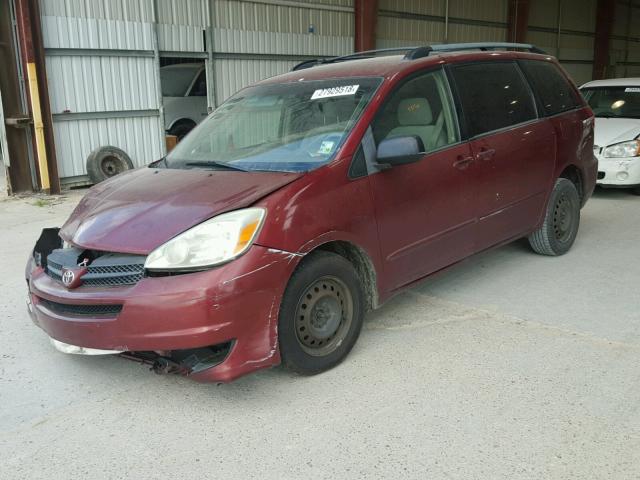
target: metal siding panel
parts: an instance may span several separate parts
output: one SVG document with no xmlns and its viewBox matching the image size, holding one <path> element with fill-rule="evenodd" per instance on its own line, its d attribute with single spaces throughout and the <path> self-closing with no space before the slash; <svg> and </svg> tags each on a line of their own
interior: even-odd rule
<svg viewBox="0 0 640 480">
<path fill-rule="evenodd" d="M 45 48 L 101 49 L 130 50 L 153 50 L 153 23 L 146 23 L 114 20 L 53 16 L 42 16 L 43 42 Z"/>
<path fill-rule="evenodd" d="M 506 28 L 480 26 L 461 24 L 449 24 L 449 42 L 452 43 L 475 42 L 492 41 L 505 41 L 506 39 L 507 32 Z"/>
<path fill-rule="evenodd" d="M 377 46 L 380 48 L 389 48 L 393 47 L 417 45 L 429 43 L 441 43 L 444 38 L 444 22 L 416 20 L 392 17 L 379 17 L 377 33 Z"/>
<path fill-rule="evenodd" d="M 218 105 L 242 88 L 252 84 L 260 80 L 280 74 L 288 72 L 298 62 L 292 61 L 275 59 L 271 60 L 233 59 L 216 59 L 214 62 L 216 89 L 216 100 Z"/>
<path fill-rule="evenodd" d="M 445 2 L 441 1 L 408 0 L 407 0 L 379 0 L 379 9 L 400 12 L 406 12 L 427 15 L 445 16 Z"/>
<path fill-rule="evenodd" d="M 570 30 L 581 31 L 595 32 L 596 18 L 596 10 L 597 0 L 562 0 L 561 20 L 562 28 Z M 618 8 L 619 4 L 615 6 Z"/>
<path fill-rule="evenodd" d="M 46 16 L 52 16 L 101 19 L 140 22 L 153 22 L 153 0 L 40 0 L 41 15 Z"/>
<path fill-rule="evenodd" d="M 341 55 L 353 52 L 353 37 L 335 37 L 279 32 L 253 31 L 216 28 L 214 32 L 214 44 L 217 53 L 250 53 L 274 55 L 316 55 L 320 56 Z"/>
<path fill-rule="evenodd" d="M 557 28 L 558 0 L 537 0 L 529 2 L 530 6 L 529 15 L 529 25 L 542 27 Z"/>
<path fill-rule="evenodd" d="M 218 0 L 215 4 L 215 26 L 224 29 L 265 31 L 289 33 L 309 34 L 309 28 L 313 24 L 316 36 L 354 36 L 353 13 L 342 11 L 319 10 L 308 7 L 298 7 L 278 5 L 270 5 L 248 2 L 241 2 L 230 0 Z"/>
<path fill-rule="evenodd" d="M 155 116 L 148 117 L 99 119 L 54 122 L 53 127 L 61 177 L 81 176 L 86 174 L 86 160 L 89 154 L 96 148 L 109 145 L 121 148 L 130 156 L 135 167 L 143 166 L 161 157 L 163 151 L 164 133 L 159 117 Z"/>
<path fill-rule="evenodd" d="M 54 114 L 66 112 L 92 112 L 158 109 L 159 92 L 156 85 L 154 59 L 147 57 L 101 57 L 79 56 L 48 56 L 46 60 L 51 108 Z"/>
<path fill-rule="evenodd" d="M 473 0 L 449 0 L 449 13 L 450 17 L 461 18 L 472 20 L 477 20 L 499 22 L 507 22 L 507 0 L 485 0 L 481 1 Z"/>
</svg>

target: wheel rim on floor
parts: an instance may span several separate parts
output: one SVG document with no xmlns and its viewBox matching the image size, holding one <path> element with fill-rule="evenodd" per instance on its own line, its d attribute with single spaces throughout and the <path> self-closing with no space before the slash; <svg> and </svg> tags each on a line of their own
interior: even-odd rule
<svg viewBox="0 0 640 480">
<path fill-rule="evenodd" d="M 565 242 L 569 240 L 572 234 L 574 214 L 573 209 L 573 205 L 570 199 L 566 195 L 562 195 L 557 201 L 554 210 L 553 224 L 555 237 L 559 242 Z"/>
<path fill-rule="evenodd" d="M 326 356 L 336 350 L 344 341 L 353 320 L 353 301 L 351 293 L 343 281 L 333 276 L 324 276 L 314 282 L 305 290 L 298 303 L 296 310 L 296 337 L 300 345 L 305 352 L 314 356 Z"/>
<path fill-rule="evenodd" d="M 117 157 L 113 156 L 105 156 L 100 163 L 100 168 L 106 177 L 110 177 L 115 175 L 121 173 L 127 169 L 125 165 Z"/>
</svg>

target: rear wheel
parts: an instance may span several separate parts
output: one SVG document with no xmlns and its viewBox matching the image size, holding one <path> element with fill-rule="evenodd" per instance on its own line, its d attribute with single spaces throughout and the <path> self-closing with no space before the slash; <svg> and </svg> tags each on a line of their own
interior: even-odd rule
<svg viewBox="0 0 640 480">
<path fill-rule="evenodd" d="M 570 249 L 574 242 L 578 231 L 580 219 L 580 200 L 578 192 L 575 186 L 569 179 L 559 178 L 556 183 L 550 197 L 542 227 L 529 236 L 529 242 L 534 251 L 540 254 L 554 256 L 564 255 Z"/>
<path fill-rule="evenodd" d="M 304 259 L 290 280 L 283 298 L 279 319 L 279 342 L 283 366 L 298 373 L 309 375 L 319 373 L 334 367 L 345 358 L 355 343 L 361 330 L 364 314 L 364 296 L 358 275 L 352 264 L 339 255 L 327 252 L 314 252 Z"/>
</svg>

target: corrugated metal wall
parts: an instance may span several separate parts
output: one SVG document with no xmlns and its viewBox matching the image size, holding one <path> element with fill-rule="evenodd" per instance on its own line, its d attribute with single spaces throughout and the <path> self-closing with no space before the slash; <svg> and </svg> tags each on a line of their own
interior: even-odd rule
<svg viewBox="0 0 640 480">
<path fill-rule="evenodd" d="M 208 71 L 209 105 L 213 108 L 241 88 L 264 78 L 286 72 L 296 63 L 306 58 L 346 54 L 352 51 L 354 42 L 353 0 L 40 0 L 45 48 L 59 170 L 64 183 L 82 183 L 87 181 L 85 163 L 90 152 L 98 146 L 114 145 L 128 153 L 137 167 L 164 155 L 164 131 L 158 71 L 160 57 L 185 57 L 204 60 Z"/>
<path fill-rule="evenodd" d="M 447 43 L 485 41 L 505 41 L 507 29 L 507 0 L 487 0 L 480 2 L 473 0 L 426 1 L 416 0 L 380 0 L 377 35 L 377 46 L 381 48 L 398 46 L 421 45 L 432 43 Z"/>
<path fill-rule="evenodd" d="M 164 151 L 164 139 L 157 68 L 157 60 L 154 56 L 155 40 L 152 0 L 41 0 L 43 36 L 59 172 L 65 183 L 86 183 L 86 159 L 91 151 L 100 146 L 115 146 L 127 152 L 136 166 L 140 166 L 160 157 Z"/>
<path fill-rule="evenodd" d="M 596 5 L 598 0 L 539 0 L 530 3 L 528 41 L 539 46 L 560 59 L 565 68 L 579 85 L 592 79 L 593 59 L 593 46 L 595 27 Z"/>
</svg>

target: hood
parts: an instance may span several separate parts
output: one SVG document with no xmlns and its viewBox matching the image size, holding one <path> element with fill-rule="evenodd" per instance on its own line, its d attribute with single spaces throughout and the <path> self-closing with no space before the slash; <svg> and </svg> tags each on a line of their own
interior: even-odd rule
<svg viewBox="0 0 640 480">
<path fill-rule="evenodd" d="M 78 246 L 89 249 L 125 253 L 146 254 L 178 234 L 218 214 L 251 205 L 270 193 L 299 178 L 301 174 L 272 172 L 247 172 L 142 168 L 126 172 L 93 187 L 80 202 L 60 231 L 62 238 Z"/>
<path fill-rule="evenodd" d="M 609 118 L 595 117 L 595 124 L 594 144 L 600 147 L 605 147 L 614 144 L 635 139 L 640 135 L 640 119 L 624 118 Z"/>
</svg>

